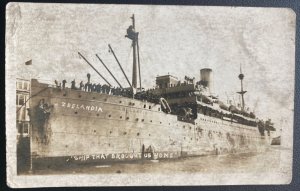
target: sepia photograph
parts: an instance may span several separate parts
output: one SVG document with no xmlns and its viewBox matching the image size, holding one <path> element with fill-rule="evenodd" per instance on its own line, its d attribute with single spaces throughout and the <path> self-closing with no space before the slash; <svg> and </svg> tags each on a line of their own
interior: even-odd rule
<svg viewBox="0 0 300 191">
<path fill-rule="evenodd" d="M 285 184 L 290 184 L 292 177 L 294 103 L 296 14 L 289 8 L 275 8 L 139 5 L 37 3 L 9 3 L 6 8 L 5 50 L 6 54 L 6 122 L 7 184 L 14 188 L 34 187 L 81 186 L 220 185 Z"/>
</svg>

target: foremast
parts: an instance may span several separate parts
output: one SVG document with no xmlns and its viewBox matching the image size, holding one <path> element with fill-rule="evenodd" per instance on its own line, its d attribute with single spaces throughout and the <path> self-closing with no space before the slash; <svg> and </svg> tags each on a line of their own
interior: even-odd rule
<svg viewBox="0 0 300 191">
<path fill-rule="evenodd" d="M 138 35 L 139 33 L 135 31 L 135 20 L 134 13 L 131 18 L 132 20 L 132 25 L 129 26 L 127 30 L 127 34 L 124 36 L 128 38 L 132 41 L 133 55 L 133 61 L 132 78 L 132 85 L 133 89 L 137 89 L 138 88 L 137 81 L 137 69 L 139 73 L 139 86 L 140 91 L 142 89 L 141 84 L 141 78 L 140 65 L 139 52 Z"/>
</svg>

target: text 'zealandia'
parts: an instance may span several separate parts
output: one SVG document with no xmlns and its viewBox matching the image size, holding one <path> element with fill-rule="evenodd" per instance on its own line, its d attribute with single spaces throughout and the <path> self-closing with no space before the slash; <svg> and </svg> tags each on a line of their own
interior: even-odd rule
<svg viewBox="0 0 300 191">
<path fill-rule="evenodd" d="M 97 106 L 91 105 L 78 104 L 74 104 L 67 102 L 69 103 L 63 102 L 61 102 L 61 106 L 64 107 L 72 109 L 81 110 L 92 111 L 99 112 L 103 112 L 102 108 Z"/>
</svg>

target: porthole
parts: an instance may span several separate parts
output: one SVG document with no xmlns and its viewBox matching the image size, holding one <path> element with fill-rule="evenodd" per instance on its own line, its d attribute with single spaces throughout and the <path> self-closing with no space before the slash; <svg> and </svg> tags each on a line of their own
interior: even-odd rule
<svg viewBox="0 0 300 191">
<path fill-rule="evenodd" d="M 128 132 L 124 132 L 123 135 L 126 135 L 127 133 Z"/>
<path fill-rule="evenodd" d="M 140 119 L 136 118 L 136 122 L 137 121 Z"/>
<path fill-rule="evenodd" d="M 111 134 L 112 134 L 112 131 L 108 132 Z"/>
<path fill-rule="evenodd" d="M 129 120 L 129 117 L 126 117 L 127 120 Z"/>
<path fill-rule="evenodd" d="M 140 120 L 143 122 L 144 122 L 144 119 Z"/>
<path fill-rule="evenodd" d="M 78 114 L 77 110 L 75 113 L 76 114 Z"/>
<path fill-rule="evenodd" d="M 162 122 L 159 123 L 162 124 Z"/>
<path fill-rule="evenodd" d="M 64 93 L 63 96 L 66 96 L 66 93 Z"/>
<path fill-rule="evenodd" d="M 108 117 L 111 117 L 111 115 L 108 115 Z"/>
<path fill-rule="evenodd" d="M 141 133 L 137 133 L 137 136 L 141 135 L 139 134 Z"/>
<path fill-rule="evenodd" d="M 99 114 L 96 115 L 99 116 Z"/>
<path fill-rule="evenodd" d="M 152 120 L 149 121 L 152 122 Z"/>
<path fill-rule="evenodd" d="M 148 135 L 151 136 L 151 134 Z"/>
<path fill-rule="evenodd" d="M 151 106 L 149 106 L 149 109 L 151 109 Z"/>
<path fill-rule="evenodd" d="M 146 105 L 144 105 L 144 108 L 146 108 Z"/>
<path fill-rule="evenodd" d="M 122 116 L 120 116 L 120 119 L 122 119 Z"/>
<path fill-rule="evenodd" d="M 79 98 L 81 98 L 81 95 L 78 95 Z"/>
<path fill-rule="evenodd" d="M 95 97 L 91 98 L 94 99 L 95 99 Z"/>
<path fill-rule="evenodd" d="M 122 101 L 119 101 L 119 103 L 122 103 Z"/>
</svg>

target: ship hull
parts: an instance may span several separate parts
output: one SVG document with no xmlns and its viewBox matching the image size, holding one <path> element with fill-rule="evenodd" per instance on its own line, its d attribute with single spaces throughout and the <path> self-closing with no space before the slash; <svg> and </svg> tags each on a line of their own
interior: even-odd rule
<svg viewBox="0 0 300 191">
<path fill-rule="evenodd" d="M 171 160 L 182 157 L 197 156 L 238 152 L 259 152 L 263 151 L 267 142 L 266 137 L 261 137 L 257 128 L 234 123 L 200 114 L 192 124 L 178 120 L 176 115 L 167 114 L 161 111 L 160 105 L 124 97 L 105 94 L 50 87 L 33 80 L 32 85 L 32 98 L 30 104 L 32 108 L 30 114 L 32 131 L 31 136 L 31 154 L 33 167 L 47 166 L 51 164 L 55 166 L 74 164 L 83 164 L 96 163 L 103 164 L 121 162 L 132 162 L 142 160 Z"/>
</svg>

